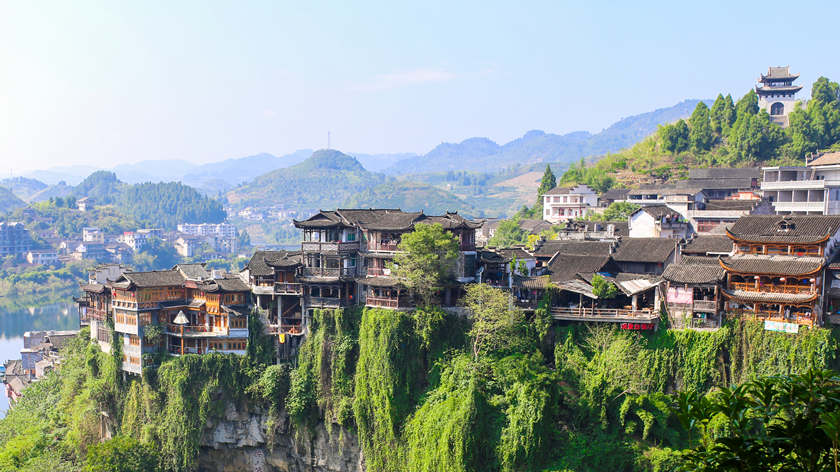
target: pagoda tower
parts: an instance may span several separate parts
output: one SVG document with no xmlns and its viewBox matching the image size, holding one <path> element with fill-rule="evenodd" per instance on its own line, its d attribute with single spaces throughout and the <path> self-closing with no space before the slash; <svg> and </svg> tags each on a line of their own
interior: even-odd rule
<svg viewBox="0 0 840 472">
<path fill-rule="evenodd" d="M 762 74 L 759 79 L 759 83 L 755 89 L 758 96 L 758 107 L 767 111 L 773 121 L 786 128 L 789 123 L 788 116 L 796 104 L 795 94 L 803 88 L 799 85 L 792 85 L 800 74 L 791 74 L 788 66 L 778 67 L 769 67 L 767 75 Z"/>
</svg>

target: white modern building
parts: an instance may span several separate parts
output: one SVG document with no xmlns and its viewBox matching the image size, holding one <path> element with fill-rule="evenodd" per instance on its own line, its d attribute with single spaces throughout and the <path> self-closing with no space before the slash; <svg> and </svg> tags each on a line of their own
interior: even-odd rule
<svg viewBox="0 0 840 472">
<path fill-rule="evenodd" d="M 681 213 L 665 205 L 649 205 L 636 210 L 629 218 L 629 234 L 630 238 L 657 238 L 684 239 L 689 237 L 694 232 L 690 224 Z"/>
<path fill-rule="evenodd" d="M 835 215 L 840 214 L 840 152 L 833 152 L 820 155 L 807 161 L 805 166 L 778 166 L 762 168 L 763 176 L 761 187 L 765 198 L 770 200 L 777 214 L 812 214 Z"/>
<path fill-rule="evenodd" d="M 556 187 L 546 192 L 543 196 L 543 219 L 553 223 L 559 223 L 574 219 L 584 217 L 590 210 L 598 206 L 598 195 L 594 190 L 586 185 L 579 185 L 571 187 Z"/>
</svg>

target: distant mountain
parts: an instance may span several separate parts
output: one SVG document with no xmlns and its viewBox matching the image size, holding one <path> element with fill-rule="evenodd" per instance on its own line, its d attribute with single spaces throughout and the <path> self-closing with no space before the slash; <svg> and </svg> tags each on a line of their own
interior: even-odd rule
<svg viewBox="0 0 840 472">
<path fill-rule="evenodd" d="M 130 164 L 121 164 L 116 166 L 112 169 L 119 180 L 127 183 L 134 184 L 148 182 L 168 182 L 181 180 L 182 176 L 196 168 L 196 164 L 190 162 L 185 160 L 171 159 L 166 160 L 145 160 Z"/>
<path fill-rule="evenodd" d="M 99 169 L 95 167 L 83 165 L 74 165 L 72 166 L 58 166 L 43 170 L 38 170 L 26 173 L 23 176 L 43 182 L 49 185 L 54 185 L 63 182 L 73 185 L 79 184 L 86 176 Z"/>
<path fill-rule="evenodd" d="M 195 187 L 211 194 L 223 193 L 240 184 L 270 171 L 296 164 L 306 159 L 312 154 L 312 150 L 300 150 L 293 153 L 278 157 L 271 154 L 265 153 L 239 158 L 228 159 L 198 166 L 183 175 L 180 180 L 184 183 Z"/>
<path fill-rule="evenodd" d="M 413 158 L 419 156 L 415 153 L 402 153 L 380 154 L 348 153 L 354 157 L 368 170 L 374 172 L 380 172 L 389 167 L 397 162 Z"/>
<path fill-rule="evenodd" d="M 476 211 L 468 202 L 441 188 L 426 184 L 411 182 L 393 181 L 355 194 L 348 198 L 341 206 L 347 208 L 398 208 L 408 211 L 417 211 L 422 210 L 427 214 L 442 214 L 448 211 L 458 211 L 467 216 L 475 215 Z"/>
<path fill-rule="evenodd" d="M 74 195 L 74 187 L 63 181 L 61 181 L 56 184 L 50 186 L 32 195 L 29 199 L 30 203 L 35 202 L 47 201 L 51 198 L 59 197 L 63 198 Z"/>
<path fill-rule="evenodd" d="M 625 118 L 596 134 L 582 131 L 559 135 L 533 130 L 519 138 L 501 146 L 486 138 L 471 138 L 459 143 L 443 143 L 424 155 L 401 160 L 383 171 L 388 174 L 408 174 L 467 170 L 472 171 L 490 171 L 542 162 L 566 164 L 583 158 L 617 151 L 632 145 L 655 131 L 659 125 L 672 122 L 690 115 L 700 100 L 686 100 L 673 106 Z"/>
<path fill-rule="evenodd" d="M 0 186 L 4 187 L 10 190 L 19 198 L 25 201 L 29 201 L 32 196 L 45 189 L 49 186 L 40 180 L 23 177 L 13 177 L 1 180 L 0 181 Z"/>
<path fill-rule="evenodd" d="M 19 208 L 25 207 L 28 204 L 19 198 L 10 190 L 4 187 L 0 187 L 0 214 L 10 213 Z"/>
<path fill-rule="evenodd" d="M 356 158 L 335 150 L 320 150 L 315 152 L 306 160 L 290 167 L 278 169 L 265 174 L 229 192 L 226 197 L 230 203 L 237 206 L 261 206 L 284 205 L 301 208 L 335 208 L 354 194 L 381 184 L 386 180 L 385 176 L 367 171 Z"/>
</svg>

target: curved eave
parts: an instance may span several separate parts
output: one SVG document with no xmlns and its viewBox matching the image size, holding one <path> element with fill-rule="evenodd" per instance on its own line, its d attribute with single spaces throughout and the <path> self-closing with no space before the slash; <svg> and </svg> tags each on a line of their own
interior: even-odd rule
<svg viewBox="0 0 840 472">
<path fill-rule="evenodd" d="M 801 241 L 793 242 L 785 241 L 773 242 L 754 240 L 744 238 L 740 237 L 735 234 L 731 232 L 729 228 L 725 228 L 726 234 L 731 239 L 736 242 L 740 242 L 754 244 L 820 244 L 825 242 L 829 240 L 831 236 L 830 234 L 827 234 L 821 238 L 810 241 Z"/>
<path fill-rule="evenodd" d="M 809 304 L 817 299 L 818 295 L 815 293 L 807 297 L 795 300 L 782 300 L 783 296 L 789 294 L 778 294 L 780 299 L 776 300 L 773 299 L 774 293 L 770 292 L 754 292 L 757 294 L 765 294 L 767 299 L 763 300 L 757 299 L 763 297 L 752 297 L 735 294 L 727 290 L 721 290 L 721 293 L 728 299 L 746 303 L 775 303 L 787 305 L 802 305 Z"/>
<path fill-rule="evenodd" d="M 822 265 L 814 270 L 799 273 L 785 272 L 784 273 L 778 272 L 750 272 L 737 269 L 726 265 L 720 257 L 718 261 L 722 268 L 729 273 L 733 273 L 751 275 L 780 276 L 784 277 L 793 276 L 806 276 L 818 274 L 823 269 Z"/>
</svg>

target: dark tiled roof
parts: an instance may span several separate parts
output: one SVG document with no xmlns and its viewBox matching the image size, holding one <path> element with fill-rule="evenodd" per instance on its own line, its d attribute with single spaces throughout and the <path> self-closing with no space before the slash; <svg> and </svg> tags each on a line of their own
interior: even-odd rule
<svg viewBox="0 0 840 472">
<path fill-rule="evenodd" d="M 702 187 L 690 186 L 684 183 L 677 185 L 645 185 L 629 191 L 628 195 L 691 195 L 695 195 L 703 190 Z"/>
<path fill-rule="evenodd" d="M 647 205 L 649 206 L 644 206 L 635 212 L 633 213 L 642 212 L 647 213 L 655 219 L 660 219 L 666 217 L 671 217 L 677 219 L 679 219 L 683 217 L 676 211 L 665 205 Z"/>
<path fill-rule="evenodd" d="M 445 215 L 435 216 L 422 215 L 417 219 L 415 223 L 438 223 L 442 225 L 444 229 L 456 229 L 460 228 L 469 229 L 474 229 L 481 226 L 481 222 L 473 221 L 465 218 L 455 212 L 456 213 L 447 212 Z"/>
<path fill-rule="evenodd" d="M 352 224 L 366 230 L 382 230 L 405 231 L 410 230 L 415 222 L 422 214 L 421 212 L 404 212 L 398 209 L 341 209 L 337 212 Z"/>
<path fill-rule="evenodd" d="M 336 211 L 328 211 L 322 210 L 303 221 L 293 220 L 294 225 L 299 228 L 318 228 L 333 227 L 342 225 L 349 226 L 349 223 L 344 220 Z"/>
<path fill-rule="evenodd" d="M 571 191 L 573 187 L 561 187 L 557 186 L 545 192 L 544 195 L 552 195 L 567 194 Z"/>
<path fill-rule="evenodd" d="M 513 285 L 517 287 L 528 289 L 542 289 L 547 287 L 550 281 L 550 277 L 546 275 L 540 276 L 533 276 L 527 277 L 515 274 L 513 276 Z"/>
<path fill-rule="evenodd" d="M 202 280 L 207 278 L 211 275 L 205 268 L 204 264 L 195 263 L 197 264 L 178 264 L 173 268 L 179 270 L 186 279 L 195 280 Z"/>
<path fill-rule="evenodd" d="M 763 242 L 817 243 L 835 234 L 840 228 L 840 216 L 804 215 L 750 215 L 739 218 L 730 229 L 729 233 L 736 239 L 750 241 Z"/>
<path fill-rule="evenodd" d="M 500 254 L 506 258 L 511 259 L 515 258 L 519 260 L 534 259 L 535 256 L 526 251 L 524 248 L 518 247 L 512 248 L 500 248 L 496 250 Z"/>
<path fill-rule="evenodd" d="M 279 251 L 264 251 L 264 260 L 267 265 L 271 267 L 287 268 L 296 266 L 301 264 L 301 251 L 289 251 L 281 250 Z"/>
<path fill-rule="evenodd" d="M 247 266 L 251 275 L 258 276 L 269 276 L 274 274 L 274 270 L 268 266 L 265 260 L 265 256 L 268 251 L 263 251 L 257 250 L 252 256 Z"/>
<path fill-rule="evenodd" d="M 702 179 L 746 179 L 761 178 L 761 168 L 745 167 L 747 168 L 695 168 L 689 169 L 688 176 L 689 180 Z"/>
<path fill-rule="evenodd" d="M 493 263 L 497 264 L 504 263 L 508 262 L 509 258 L 505 257 L 499 250 L 491 250 L 487 249 L 485 250 L 479 250 L 478 253 L 481 261 L 485 263 Z"/>
<path fill-rule="evenodd" d="M 104 292 L 105 286 L 101 284 L 95 283 L 91 284 L 85 284 L 81 286 L 81 289 L 86 292 L 96 293 L 100 293 Z"/>
<path fill-rule="evenodd" d="M 724 253 L 729 254 L 733 248 L 733 242 L 728 236 L 708 235 L 699 235 L 690 240 L 686 245 L 682 251 L 685 254 L 699 255 L 720 254 Z"/>
<path fill-rule="evenodd" d="M 174 286 L 183 284 L 185 280 L 184 276 L 177 270 L 166 270 L 162 271 L 134 272 L 125 272 L 121 278 L 116 281 L 119 282 L 123 277 L 137 287 L 151 287 Z"/>
<path fill-rule="evenodd" d="M 639 262 L 662 263 L 666 262 L 675 250 L 676 241 L 672 239 L 660 238 L 623 238 L 620 243 L 618 248 L 613 257 L 616 261 L 623 262 Z"/>
<path fill-rule="evenodd" d="M 624 200 L 628 194 L 630 190 L 628 189 L 617 188 L 613 188 L 601 194 L 600 199 L 603 200 Z"/>
<path fill-rule="evenodd" d="M 595 255 L 602 256 L 610 254 L 610 250 L 611 242 L 595 241 L 573 241 L 551 240 L 542 242 L 542 244 L 535 248 L 534 254 L 538 257 L 551 257 L 558 253 L 574 255 Z"/>
<path fill-rule="evenodd" d="M 549 222 L 543 220 L 531 219 L 519 219 L 519 227 L 523 230 L 531 234 L 538 234 L 545 230 L 551 230 L 552 224 Z"/>
<path fill-rule="evenodd" d="M 715 259 L 709 258 L 711 263 L 696 263 L 688 262 L 684 260 L 678 263 L 667 266 L 662 276 L 664 279 L 674 283 L 691 284 L 714 284 L 720 282 L 725 276 L 725 271 Z"/>
<path fill-rule="evenodd" d="M 738 211 L 751 211 L 759 202 L 759 200 L 710 200 L 706 203 L 705 210 Z"/>
<path fill-rule="evenodd" d="M 795 276 L 812 274 L 822 268 L 824 261 L 821 257 L 805 257 L 781 255 L 757 255 L 737 254 L 732 256 L 722 257 L 721 262 L 728 271 L 751 274 L 786 275 Z"/>
<path fill-rule="evenodd" d="M 565 254 L 557 253 L 550 261 L 548 266 L 550 274 L 550 281 L 556 283 L 576 279 L 579 274 L 589 274 L 597 272 L 617 272 L 616 268 L 612 267 L 610 255 L 579 255 Z"/>
<path fill-rule="evenodd" d="M 206 281 L 199 286 L 201 289 L 207 292 L 242 292 L 250 290 L 249 286 L 245 284 L 242 280 L 237 277 L 225 277 L 227 278 L 214 279 Z"/>
<path fill-rule="evenodd" d="M 723 294 L 727 297 L 742 302 L 771 302 L 794 303 L 806 303 L 816 299 L 817 294 L 801 293 L 760 292 L 739 290 L 723 290 Z"/>
</svg>

